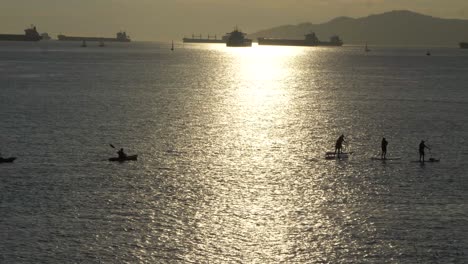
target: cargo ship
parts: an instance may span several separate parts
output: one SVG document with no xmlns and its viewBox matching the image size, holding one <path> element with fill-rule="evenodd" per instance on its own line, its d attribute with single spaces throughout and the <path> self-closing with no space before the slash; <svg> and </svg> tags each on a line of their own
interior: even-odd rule
<svg viewBox="0 0 468 264">
<path fill-rule="evenodd" d="M 42 33 L 41 35 L 41 39 L 44 40 L 51 40 L 52 39 L 49 35 L 48 33 Z"/>
<path fill-rule="evenodd" d="M 35 26 L 31 26 L 31 27 L 24 30 L 25 34 L 24 35 L 8 34 L 0 34 L 0 41 L 38 41 L 42 39 L 40 35 L 37 31 Z"/>
<path fill-rule="evenodd" d="M 459 43 L 460 48 L 463 49 L 468 49 L 468 42 L 463 42 Z"/>
<path fill-rule="evenodd" d="M 91 37 L 71 36 L 67 36 L 62 34 L 58 35 L 58 40 L 61 41 L 86 41 L 107 42 L 130 42 L 131 40 L 129 36 L 124 32 L 120 32 L 116 33 L 116 38 L 95 37 Z"/>
<path fill-rule="evenodd" d="M 343 46 L 343 41 L 337 36 L 332 36 L 328 42 L 324 41 L 320 41 L 314 32 L 305 35 L 305 39 L 301 40 L 297 39 L 285 39 L 263 38 L 258 38 L 258 45 L 274 45 L 295 46 Z"/>
<path fill-rule="evenodd" d="M 251 47 L 252 45 L 252 40 L 250 39 L 245 38 L 246 34 L 238 30 L 237 27 L 232 32 L 227 34 L 227 38 L 226 45 L 228 47 Z"/>
<path fill-rule="evenodd" d="M 228 36 L 226 35 L 224 36 L 220 39 L 218 39 L 216 35 L 212 36 L 208 35 L 208 38 L 202 38 L 201 34 L 198 36 L 196 36 L 192 34 L 192 38 L 188 38 L 184 37 L 183 40 L 184 43 L 226 43 L 227 41 Z"/>
</svg>

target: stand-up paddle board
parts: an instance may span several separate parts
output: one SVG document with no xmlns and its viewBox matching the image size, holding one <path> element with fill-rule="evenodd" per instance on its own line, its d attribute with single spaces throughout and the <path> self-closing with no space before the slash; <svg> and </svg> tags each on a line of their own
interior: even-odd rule
<svg viewBox="0 0 468 264">
<path fill-rule="evenodd" d="M 371 160 L 375 160 L 386 161 L 401 160 L 401 158 L 399 157 L 391 157 L 387 158 L 375 157 L 371 157 Z"/>
<path fill-rule="evenodd" d="M 410 161 L 413 163 L 431 163 L 440 162 L 440 159 L 430 158 L 430 159 L 423 161 L 425 162 L 421 161 L 417 160 L 418 161 Z"/>
<path fill-rule="evenodd" d="M 340 159 L 348 159 L 349 157 L 352 153 L 340 153 L 330 152 L 326 152 L 325 155 L 325 159 L 329 160 Z"/>
</svg>

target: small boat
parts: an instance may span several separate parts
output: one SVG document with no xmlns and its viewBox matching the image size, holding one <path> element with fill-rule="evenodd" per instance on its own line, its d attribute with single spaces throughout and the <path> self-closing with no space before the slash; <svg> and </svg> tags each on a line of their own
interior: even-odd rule
<svg viewBox="0 0 468 264">
<path fill-rule="evenodd" d="M 109 158 L 109 161 L 126 162 L 124 161 L 136 161 L 138 156 L 139 155 L 131 155 L 124 158 L 116 157 Z"/>
<path fill-rule="evenodd" d="M 366 41 L 365 48 L 365 52 L 370 52 L 371 51 L 368 47 L 367 43 Z"/>
<path fill-rule="evenodd" d="M 99 46 L 100 47 L 105 47 L 105 45 L 103 41 L 100 41 Z"/>
<path fill-rule="evenodd" d="M 0 163 L 11 163 L 18 158 L 14 157 L 10 157 L 8 158 L 0 158 Z"/>
<path fill-rule="evenodd" d="M 429 51 L 427 51 L 426 56 L 431 56 L 431 52 Z"/>
<path fill-rule="evenodd" d="M 81 46 L 82 47 L 87 47 L 86 41 L 84 40 L 83 39 Z"/>
</svg>

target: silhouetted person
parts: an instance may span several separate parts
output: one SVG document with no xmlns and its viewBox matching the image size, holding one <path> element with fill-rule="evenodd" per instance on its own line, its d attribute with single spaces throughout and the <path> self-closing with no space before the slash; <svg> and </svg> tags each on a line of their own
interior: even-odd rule
<svg viewBox="0 0 468 264">
<path fill-rule="evenodd" d="M 123 159 L 127 157 L 127 154 L 125 153 L 123 148 L 122 148 L 117 152 L 118 156 L 119 159 Z"/>
<path fill-rule="evenodd" d="M 381 144 L 381 150 L 382 148 L 381 157 L 382 159 L 386 159 L 387 150 L 388 140 L 387 142 L 385 138 L 383 138 Z"/>
<path fill-rule="evenodd" d="M 423 139 L 419 145 L 419 152 L 420 156 L 419 161 L 422 162 L 420 161 L 424 162 L 425 151 L 424 153 L 424 151 L 426 148 L 430 150 L 430 148 L 426 146 L 424 141 Z"/>
<path fill-rule="evenodd" d="M 338 154 L 342 153 L 342 151 L 343 143 L 345 142 L 343 133 L 337 140 L 336 142 L 335 149 L 335 154 L 338 153 Z"/>
</svg>

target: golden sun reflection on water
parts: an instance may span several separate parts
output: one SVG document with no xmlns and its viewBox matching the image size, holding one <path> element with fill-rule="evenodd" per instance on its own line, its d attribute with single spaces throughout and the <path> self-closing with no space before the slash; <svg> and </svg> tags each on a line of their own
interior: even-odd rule
<svg viewBox="0 0 468 264">
<path fill-rule="evenodd" d="M 303 191 L 296 191 L 301 180 L 290 182 L 291 178 L 298 177 L 300 162 L 297 153 L 303 152 L 296 146 L 301 146 L 300 141 L 306 131 L 300 131 L 299 136 L 291 135 L 297 125 L 301 123 L 298 108 L 295 101 L 297 99 L 296 82 L 300 73 L 296 71 L 297 60 L 306 53 L 304 49 L 283 47 L 254 47 L 252 48 L 228 48 L 219 50 L 228 61 L 224 61 L 220 75 L 229 79 L 229 85 L 221 93 L 221 100 L 212 112 L 214 122 L 223 126 L 212 139 L 215 155 L 211 157 L 209 162 L 216 164 L 203 179 L 215 195 L 209 206 L 200 206 L 200 235 L 203 245 L 212 245 L 216 249 L 224 252 L 220 255 L 231 256 L 245 263 L 259 263 L 285 261 L 291 256 L 291 247 L 297 247 L 293 238 L 299 229 L 308 227 L 298 227 L 295 208 L 301 208 L 310 203 L 303 200 Z M 314 220 L 310 225 L 331 226 L 316 208 L 314 215 Z"/>
<path fill-rule="evenodd" d="M 240 117 L 245 118 L 274 116 L 278 114 L 278 110 L 274 107 L 286 107 L 289 105 L 290 93 L 290 87 L 294 80 L 294 68 L 290 66 L 293 65 L 297 57 L 303 55 L 303 50 L 299 49 L 284 47 L 263 47 L 255 46 L 252 48 L 241 48 L 227 49 L 226 52 L 232 61 L 228 74 L 233 74 L 231 89 L 233 92 L 231 100 L 238 103 L 237 114 Z"/>
</svg>

